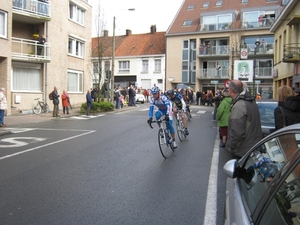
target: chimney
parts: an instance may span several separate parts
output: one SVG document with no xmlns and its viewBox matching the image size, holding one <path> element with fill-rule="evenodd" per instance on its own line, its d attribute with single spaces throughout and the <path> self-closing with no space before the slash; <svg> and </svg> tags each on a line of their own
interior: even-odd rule
<svg viewBox="0 0 300 225">
<path fill-rule="evenodd" d="M 108 30 L 104 30 L 104 38 L 107 38 L 108 36 Z"/>
<path fill-rule="evenodd" d="M 156 25 L 151 25 L 150 30 L 151 34 L 155 34 L 156 32 Z"/>
<path fill-rule="evenodd" d="M 126 36 L 132 35 L 130 34 L 132 33 L 131 30 L 127 29 L 126 29 Z"/>
</svg>

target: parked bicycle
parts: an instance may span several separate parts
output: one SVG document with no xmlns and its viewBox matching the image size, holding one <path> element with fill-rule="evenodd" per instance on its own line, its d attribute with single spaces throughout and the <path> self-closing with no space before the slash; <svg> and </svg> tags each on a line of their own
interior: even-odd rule
<svg viewBox="0 0 300 225">
<path fill-rule="evenodd" d="M 172 142 L 172 138 L 169 127 L 169 123 L 167 121 L 165 116 L 164 118 L 157 121 L 153 121 L 150 123 L 148 123 L 152 130 L 153 129 L 152 124 L 153 123 L 160 123 L 160 127 L 158 133 L 158 142 L 160 150 L 161 153 L 164 158 L 167 159 L 175 149 L 173 146 Z"/>
<path fill-rule="evenodd" d="M 41 98 L 38 98 L 34 99 L 34 101 L 32 107 L 33 113 L 38 114 L 42 113 L 40 112 L 48 113 L 50 110 L 49 105 L 45 102 L 38 100 Z"/>
<path fill-rule="evenodd" d="M 177 134 L 180 141 L 182 142 L 184 138 L 186 138 L 185 128 L 183 123 L 182 114 L 183 113 L 185 113 L 182 109 L 177 111 L 176 126 Z M 185 114 L 184 116 L 186 116 Z"/>
</svg>

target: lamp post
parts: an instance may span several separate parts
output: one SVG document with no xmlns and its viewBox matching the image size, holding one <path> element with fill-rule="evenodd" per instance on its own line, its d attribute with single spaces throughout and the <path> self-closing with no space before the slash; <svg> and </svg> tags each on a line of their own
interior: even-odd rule
<svg viewBox="0 0 300 225">
<path fill-rule="evenodd" d="M 257 46 L 255 43 L 254 53 L 254 57 L 253 68 L 253 96 L 255 97 L 256 96 L 255 85 L 255 76 L 256 62 L 256 54 L 257 48 L 256 50 Z"/>
<path fill-rule="evenodd" d="M 116 42 L 115 31 L 115 19 L 116 19 L 114 15 L 113 20 L 113 35 L 112 52 L 112 60 L 111 77 L 111 92 L 110 97 L 112 104 L 114 101 L 114 75 L 115 59 L 115 46 Z M 135 11 L 135 9 L 133 8 L 130 8 L 126 10 L 130 11 Z"/>
</svg>

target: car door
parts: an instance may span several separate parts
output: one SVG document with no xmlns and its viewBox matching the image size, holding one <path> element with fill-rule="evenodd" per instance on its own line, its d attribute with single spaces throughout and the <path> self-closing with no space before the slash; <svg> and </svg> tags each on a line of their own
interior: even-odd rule
<svg viewBox="0 0 300 225">
<path fill-rule="evenodd" d="M 296 181 L 300 175 L 300 169 L 298 165 L 299 157 L 300 153 L 299 149 L 300 131 L 300 125 L 296 125 L 285 128 L 268 136 L 252 148 L 237 164 L 236 179 L 228 178 L 226 190 L 226 219 L 225 224 L 262 224 L 266 225 L 271 224 L 300 224 L 300 223 L 292 223 L 285 218 L 294 216 L 292 219 L 296 221 L 300 212 L 300 202 L 298 210 L 298 204 L 287 203 L 277 196 L 286 191 L 287 184 L 290 189 L 289 183 L 293 181 L 293 196 L 299 196 L 299 197 L 293 197 L 293 201 L 300 201 L 300 187 Z"/>
</svg>

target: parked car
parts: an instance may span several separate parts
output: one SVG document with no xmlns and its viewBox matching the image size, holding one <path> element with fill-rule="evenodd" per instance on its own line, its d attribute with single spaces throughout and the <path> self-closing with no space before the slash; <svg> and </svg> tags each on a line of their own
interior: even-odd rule
<svg viewBox="0 0 300 225">
<path fill-rule="evenodd" d="M 299 124 L 291 125 L 272 133 L 260 141 L 247 152 L 240 160 L 234 159 L 230 160 L 224 165 L 223 169 L 227 176 L 226 189 L 226 197 L 224 223 L 226 225 L 238 224 L 239 225 L 274 225 L 299 224 L 300 218 L 300 122 Z"/>
<path fill-rule="evenodd" d="M 260 116 L 262 131 L 264 137 L 268 135 L 274 131 L 275 130 L 275 126 L 274 111 L 278 104 L 278 102 L 274 100 L 256 100 L 260 115 Z"/>
<path fill-rule="evenodd" d="M 135 97 L 136 102 L 141 102 L 143 104 L 145 101 L 145 96 L 142 94 L 137 93 Z"/>
</svg>

